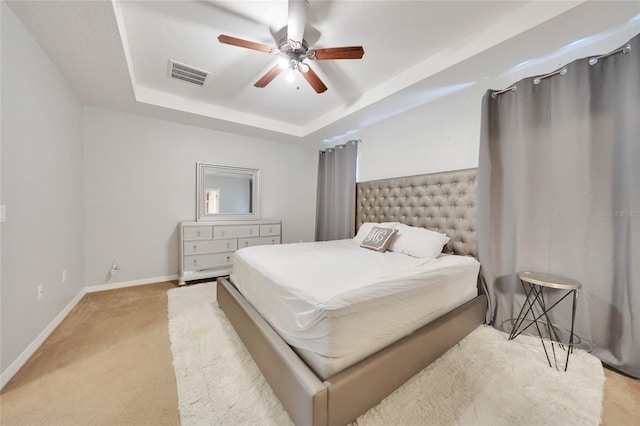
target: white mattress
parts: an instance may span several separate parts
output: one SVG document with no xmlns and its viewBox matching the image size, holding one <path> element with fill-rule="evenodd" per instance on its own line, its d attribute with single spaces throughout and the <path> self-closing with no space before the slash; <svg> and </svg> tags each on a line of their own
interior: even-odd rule
<svg viewBox="0 0 640 426">
<path fill-rule="evenodd" d="M 476 286 L 479 264 L 473 257 L 444 255 L 434 259 L 421 259 L 394 252 L 380 253 L 362 248 L 351 239 L 325 242 L 261 246 L 239 249 L 234 256 L 232 281 L 241 293 L 289 344 L 294 347 L 320 376 L 325 364 L 325 371 L 335 372 L 388 345 L 476 296 Z"/>
</svg>

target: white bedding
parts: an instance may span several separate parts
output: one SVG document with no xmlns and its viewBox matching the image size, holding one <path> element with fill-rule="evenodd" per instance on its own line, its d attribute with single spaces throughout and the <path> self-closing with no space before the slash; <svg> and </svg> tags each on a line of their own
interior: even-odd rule
<svg viewBox="0 0 640 426">
<path fill-rule="evenodd" d="M 302 354 L 309 352 L 315 354 L 322 364 L 323 357 L 357 361 L 397 340 L 476 296 L 476 282 L 480 264 L 472 257 L 443 255 L 435 259 L 421 259 L 394 252 L 380 253 L 362 248 L 351 239 L 326 242 L 260 246 L 241 249 L 235 253 L 232 281 L 241 293 L 287 342 Z M 344 367 L 341 362 L 332 362 L 331 372 L 335 372 L 335 365 Z M 311 365 L 316 371 L 323 368 Z"/>
</svg>

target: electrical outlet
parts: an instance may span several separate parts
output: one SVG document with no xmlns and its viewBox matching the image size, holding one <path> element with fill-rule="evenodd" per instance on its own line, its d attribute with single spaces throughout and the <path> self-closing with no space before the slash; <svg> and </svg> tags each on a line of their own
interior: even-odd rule
<svg viewBox="0 0 640 426">
<path fill-rule="evenodd" d="M 66 270 L 62 270 L 62 283 L 65 283 L 67 278 L 67 272 Z"/>
<path fill-rule="evenodd" d="M 114 259 L 111 266 L 109 274 L 111 275 L 115 275 L 120 269 L 120 268 L 117 263 L 115 259 Z"/>
<path fill-rule="evenodd" d="M 43 289 L 43 285 L 41 284 L 42 285 L 38 285 L 37 290 L 37 300 L 39 300 L 43 297 L 44 293 Z"/>
</svg>

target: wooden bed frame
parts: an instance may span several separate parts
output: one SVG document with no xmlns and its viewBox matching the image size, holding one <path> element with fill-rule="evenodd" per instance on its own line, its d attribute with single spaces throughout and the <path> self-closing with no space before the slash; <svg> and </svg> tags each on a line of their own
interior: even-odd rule
<svg viewBox="0 0 640 426">
<path fill-rule="evenodd" d="M 323 381 L 305 364 L 293 350 L 271 327 L 226 278 L 219 278 L 217 282 L 217 298 L 218 302 L 273 390 L 296 425 L 346 425 L 371 408 L 466 336 L 485 321 L 487 306 L 486 295 L 481 295 L 367 358 Z M 357 200 L 356 227 L 365 222 L 399 221 L 413 226 L 420 226 L 446 233 L 451 239 L 443 251 L 450 253 L 477 256 L 475 229 L 476 168 L 458 171 L 389 179 L 357 184 Z"/>
</svg>

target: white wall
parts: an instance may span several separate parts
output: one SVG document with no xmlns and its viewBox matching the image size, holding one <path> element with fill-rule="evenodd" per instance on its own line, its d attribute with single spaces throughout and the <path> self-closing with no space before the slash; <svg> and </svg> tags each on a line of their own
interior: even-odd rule
<svg viewBox="0 0 640 426">
<path fill-rule="evenodd" d="M 362 129 L 360 133 L 358 181 L 365 181 L 378 179 L 476 167 L 478 163 L 480 108 L 480 100 L 483 94 L 471 88 L 444 97 Z"/>
<path fill-rule="evenodd" d="M 176 275 L 179 267 L 178 222 L 195 220 L 196 161 L 262 169 L 262 217 L 283 220 L 283 242 L 311 241 L 314 237 L 317 166 L 317 149 L 268 141 L 90 107 L 84 109 L 85 223 L 85 285 L 102 285 L 114 258 L 122 269 L 110 282 L 123 282 Z"/>
<path fill-rule="evenodd" d="M 82 108 L 69 86 L 46 55 L 31 37 L 9 8 L 1 2 L 1 76 L 2 92 L 1 119 L 2 123 L 1 188 L 1 204 L 7 205 L 7 222 L 2 224 L 0 319 L 1 326 L 0 369 L 4 372 L 84 287 L 83 248 L 83 227 Z M 39 284 L 44 286 L 44 297 L 38 301 L 36 288 Z M 66 282 L 62 282 L 62 269 L 67 273 Z"/>
</svg>

